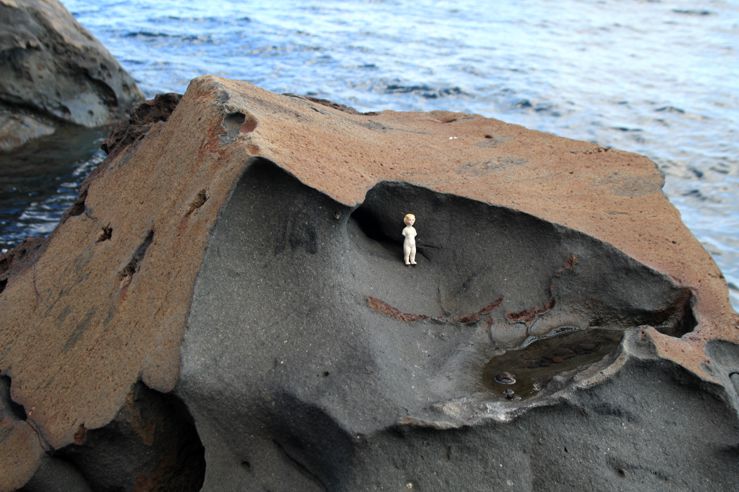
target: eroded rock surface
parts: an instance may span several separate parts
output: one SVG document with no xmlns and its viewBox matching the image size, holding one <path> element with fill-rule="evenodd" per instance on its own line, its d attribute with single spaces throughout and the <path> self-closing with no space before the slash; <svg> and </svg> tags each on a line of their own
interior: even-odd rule
<svg viewBox="0 0 739 492">
<path fill-rule="evenodd" d="M 142 95 L 133 80 L 98 41 L 74 19 L 57 0 L 1 0 L 0 5 L 0 22 L 2 29 L 0 36 L 0 108 L 0 151 L 9 151 L 37 138 L 52 134 L 59 126 L 74 125 L 91 128 L 110 124 L 123 117 L 132 105 L 142 99 Z"/>
<path fill-rule="evenodd" d="M 645 158 L 564 139 L 475 116 L 439 112 L 359 114 L 321 101 L 271 94 L 244 83 L 205 77 L 194 80 L 182 100 L 170 95 L 142 107 L 108 140 L 109 158 L 84 185 L 79 199 L 47 242 L 7 256 L 0 299 L 0 370 L 6 377 L 13 408 L 0 447 L 1 488 L 40 484 L 57 475 L 96 488 L 113 486 L 96 479 L 95 471 L 119 463 L 159 478 L 160 463 L 182 462 L 195 471 L 202 442 L 206 468 L 186 481 L 209 490 L 486 490 L 510 487 L 526 490 L 732 489 L 737 486 L 737 320 L 721 275 L 661 192 L 662 177 Z M 190 452 L 178 453 L 175 439 L 133 440 L 139 460 L 127 461 L 129 443 L 130 411 L 132 390 L 154 395 L 159 414 L 179 418 Z M 418 267 L 402 266 L 402 216 L 410 210 L 417 215 Z M 123 480 L 115 485 L 130 491 L 140 485 Z M 25 467 L 10 469 L 11 458 Z"/>
</svg>

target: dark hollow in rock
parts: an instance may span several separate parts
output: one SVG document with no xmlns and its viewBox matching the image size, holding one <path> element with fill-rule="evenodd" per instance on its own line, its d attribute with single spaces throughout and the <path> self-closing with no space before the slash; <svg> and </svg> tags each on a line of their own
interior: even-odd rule
<svg viewBox="0 0 739 492">
<path fill-rule="evenodd" d="M 119 273 L 119 277 L 122 281 L 127 278 L 129 279 L 135 275 L 139 269 L 139 265 L 144 258 L 148 249 L 152 242 L 154 237 L 154 230 L 149 230 L 146 236 L 140 245 L 136 249 L 127 265 Z"/>
<path fill-rule="evenodd" d="M 405 184 L 384 182 L 369 191 L 363 204 L 353 210 L 304 185 L 269 161 L 255 158 L 240 179 L 213 232 L 196 285 L 182 352 L 182 374 L 176 391 L 192 412 L 207 453 L 206 489 L 351 490 L 398 487 L 418 477 L 449 482 L 431 484 L 429 490 L 454 490 L 454 483 L 470 483 L 466 464 L 450 460 L 432 479 L 428 463 L 437 463 L 449 445 L 474 447 L 473 475 L 501 484 L 502 472 L 486 460 L 511 447 L 493 432 L 483 431 L 478 435 L 419 431 L 405 441 L 384 433 L 405 416 L 433 418 L 431 404 L 483 394 L 497 400 L 480 376 L 486 363 L 504 350 L 521 346 L 528 337 L 546 338 L 565 325 L 584 334 L 596 327 L 619 332 L 648 322 L 668 334 L 680 335 L 694 326 L 683 318 L 691 296 L 667 278 L 589 236 L 521 213 Z M 402 267 L 402 218 L 407 211 L 417 214 L 418 268 Z M 512 478 L 524 480 L 535 463 L 517 452 L 503 459 Z M 509 438 L 524 439 L 512 425 Z M 388 311 L 416 316 L 391 316 Z M 547 474 L 538 469 L 535 481 Z M 394 309 L 372 309 L 383 304 Z"/>
<path fill-rule="evenodd" d="M 246 114 L 239 112 L 234 112 L 226 115 L 223 120 L 223 127 L 225 132 L 220 138 L 222 144 L 232 143 L 238 135 L 242 126 L 246 120 Z M 251 128 L 248 130 L 251 131 L 255 128 L 255 120 L 250 118 L 251 125 L 247 125 Z"/>
<path fill-rule="evenodd" d="M 122 408 L 112 422 L 100 429 L 88 430 L 81 426 L 75 437 L 76 443 L 55 451 L 47 456 L 32 480 L 24 487 L 24 491 L 71 490 L 118 490 L 123 491 L 146 490 L 177 491 L 196 491 L 201 489 L 205 471 L 204 450 L 191 416 L 185 406 L 176 396 L 159 393 L 138 382 L 132 390 Z M 59 489 L 60 484 L 66 484 L 64 489 Z"/>
<path fill-rule="evenodd" d="M 0 375 L 0 421 L 7 417 L 11 418 L 13 420 L 25 421 L 28 418 L 24 407 L 16 402 L 12 399 L 10 390 L 12 382 L 9 376 Z"/>
<path fill-rule="evenodd" d="M 112 237 L 113 230 L 109 223 L 108 225 L 102 227 L 100 232 L 96 240 L 96 243 L 98 243 L 110 240 Z"/>
</svg>

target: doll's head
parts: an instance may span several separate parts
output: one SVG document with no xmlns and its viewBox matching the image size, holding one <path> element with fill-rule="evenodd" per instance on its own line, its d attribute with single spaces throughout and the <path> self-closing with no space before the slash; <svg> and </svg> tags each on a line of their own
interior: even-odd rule
<svg viewBox="0 0 739 492">
<path fill-rule="evenodd" d="M 406 226 L 413 226 L 413 223 L 414 225 L 416 219 L 414 214 L 410 213 L 409 213 L 404 216 L 404 217 L 403 221 Z"/>
</svg>

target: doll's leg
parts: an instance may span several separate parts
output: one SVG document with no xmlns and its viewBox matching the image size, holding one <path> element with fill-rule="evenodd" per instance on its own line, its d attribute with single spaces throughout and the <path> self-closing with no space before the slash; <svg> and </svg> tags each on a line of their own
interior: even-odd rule
<svg viewBox="0 0 739 492">
<path fill-rule="evenodd" d="M 410 262 L 412 265 L 416 265 L 417 264 L 415 260 L 416 254 L 416 247 L 414 244 L 410 249 Z"/>
<path fill-rule="evenodd" d="M 403 247 L 404 257 L 404 261 L 405 265 L 410 265 L 411 246 L 405 245 Z"/>
</svg>

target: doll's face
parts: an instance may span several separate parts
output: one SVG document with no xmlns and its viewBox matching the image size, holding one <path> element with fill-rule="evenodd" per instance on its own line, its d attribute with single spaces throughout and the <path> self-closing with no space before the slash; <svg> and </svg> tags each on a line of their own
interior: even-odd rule
<svg viewBox="0 0 739 492">
<path fill-rule="evenodd" d="M 407 226 L 413 226 L 415 222 L 415 217 L 411 216 L 407 216 L 404 221 Z"/>
</svg>

